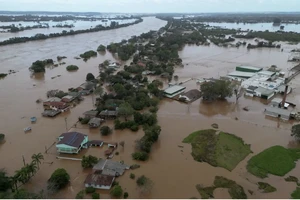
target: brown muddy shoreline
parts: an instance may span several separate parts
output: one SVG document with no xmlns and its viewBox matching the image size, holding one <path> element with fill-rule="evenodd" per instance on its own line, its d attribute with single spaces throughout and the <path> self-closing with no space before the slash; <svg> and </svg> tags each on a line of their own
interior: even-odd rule
<svg viewBox="0 0 300 200">
<path fill-rule="evenodd" d="M 127 164 L 137 163 L 141 165 L 139 169 L 132 171 L 136 176 L 145 175 L 154 181 L 154 186 L 151 194 L 146 197 L 140 197 L 136 189 L 136 182 L 129 178 L 130 170 L 118 179 L 124 190 L 129 193 L 129 198 L 180 198 L 201 197 L 195 188 L 195 184 L 211 185 L 216 175 L 224 176 L 235 181 L 244 187 L 245 191 L 250 190 L 254 191 L 254 196 L 247 194 L 249 198 L 289 198 L 290 194 L 295 188 L 295 184 L 285 182 L 283 177 L 270 176 L 266 181 L 277 188 L 277 192 L 266 194 L 260 193 L 255 184 L 259 179 L 248 173 L 245 167 L 247 162 L 251 156 L 273 145 L 281 145 L 287 148 L 293 139 L 290 135 L 291 124 L 265 118 L 262 112 L 264 104 L 258 100 L 241 98 L 237 106 L 231 97 L 228 101 L 205 105 L 199 100 L 194 102 L 189 106 L 175 101 L 163 100 L 160 104 L 158 114 L 159 125 L 163 128 L 158 142 L 153 147 L 149 161 L 144 163 L 133 161 L 130 154 L 134 151 L 134 141 L 144 135 L 141 130 L 135 133 L 127 130 L 123 131 L 114 131 L 112 135 L 104 137 L 100 135 L 98 130 L 90 130 L 86 127 L 77 126 L 75 130 L 88 134 L 90 139 L 99 139 L 107 141 L 125 141 L 125 148 L 118 148 L 120 155 L 114 156 L 113 160 L 123 160 Z M 20 70 L 15 74 L 11 75 L 0 81 L 0 90 L 1 94 L 0 103 L 0 132 L 6 134 L 6 143 L 0 146 L 0 155 L 3 161 L 0 168 L 5 168 L 10 175 L 22 165 L 22 154 L 28 161 L 32 154 L 45 151 L 45 146 L 49 147 L 61 133 L 66 130 L 64 118 L 67 117 L 68 129 L 86 111 L 92 108 L 92 97 L 86 97 L 84 101 L 69 112 L 52 119 L 41 118 L 42 106 L 34 102 L 39 98 L 45 99 L 46 90 L 59 88 L 65 90 L 83 83 L 87 73 L 98 74 L 98 64 L 107 59 L 114 59 L 109 53 L 90 59 L 87 63 L 72 58 L 85 50 L 94 49 L 99 45 L 121 40 L 124 29 L 117 32 L 110 32 L 106 35 L 89 34 L 84 37 L 76 36 L 76 41 L 57 39 L 55 44 L 48 41 L 44 43 L 38 42 L 9 46 L 5 49 L 0 46 L 1 60 L 1 70 L 6 69 Z M 288 52 L 282 52 L 276 49 L 256 49 L 249 51 L 245 48 L 222 48 L 213 46 L 207 47 L 187 46 L 179 53 L 185 67 L 175 69 L 174 75 L 178 75 L 180 81 L 190 78 L 207 78 L 221 76 L 232 70 L 239 64 L 246 64 L 266 67 L 274 64 L 286 71 L 292 64 L 287 63 Z M 200 163 L 193 160 L 190 145 L 180 142 L 190 133 L 197 130 L 210 128 L 212 123 L 217 123 L 222 131 L 230 132 L 242 138 L 246 143 L 251 144 L 252 153 L 231 172 L 221 168 L 216 168 L 204 163 Z M 25 187 L 36 192 L 46 187 L 46 182 L 55 168 L 65 168 L 71 175 L 71 186 L 56 194 L 54 198 L 74 198 L 77 193 L 84 188 L 83 182 L 89 171 L 82 170 L 80 163 L 76 161 L 62 160 L 56 159 L 57 154 L 54 146 L 48 154 L 44 154 L 45 159 L 40 170 Z M 44 76 L 31 77 L 27 68 L 35 60 L 45 58 L 54 58 L 58 55 L 67 55 L 66 64 L 77 64 L 81 68 L 75 73 L 67 72 L 64 65 L 52 69 L 48 69 Z M 158 29 L 166 23 L 154 18 L 144 19 L 143 26 L 138 24 L 131 28 L 127 27 L 129 33 L 125 33 L 124 38 L 129 38 L 130 33 L 144 32 L 146 22 L 148 29 Z M 288 97 L 300 105 L 299 94 L 300 76 L 292 81 L 293 93 Z M 87 149 L 76 157 L 80 157 L 86 153 L 99 157 L 103 157 L 104 147 Z M 32 125 L 32 132 L 24 135 L 23 128 L 29 125 L 31 116 L 37 116 L 37 124 Z M 188 90 L 199 87 L 193 80 L 185 84 Z M 225 190 L 218 190 L 216 196 L 220 198 L 228 197 Z M 300 173 L 300 166 L 299 165 L 287 175 L 296 175 Z M 99 191 L 101 198 L 110 198 L 109 193 L 105 191 Z M 249 106 L 250 111 L 246 112 L 241 109 L 245 106 Z M 106 123 L 112 128 L 113 121 Z M 63 75 L 58 78 L 50 79 L 57 75 Z M 88 41 L 80 40 L 88 37 Z M 178 144 L 185 147 L 179 149 Z M 285 49 L 293 47 L 286 45 Z M 239 118 L 238 122 L 235 117 Z"/>
</svg>

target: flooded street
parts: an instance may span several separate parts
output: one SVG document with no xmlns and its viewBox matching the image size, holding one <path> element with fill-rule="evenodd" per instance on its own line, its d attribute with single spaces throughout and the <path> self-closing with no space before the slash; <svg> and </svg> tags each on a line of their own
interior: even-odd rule
<svg viewBox="0 0 300 200">
<path fill-rule="evenodd" d="M 46 91 L 53 89 L 67 90 L 68 88 L 77 86 L 84 82 L 87 73 L 99 74 L 98 65 L 106 59 L 114 59 L 109 52 L 86 61 L 73 59 L 85 51 L 97 48 L 100 43 L 106 45 L 112 42 L 116 42 L 153 30 L 157 30 L 167 23 L 151 17 L 145 19 L 142 23 L 124 28 L 39 41 L 0 47 L 0 72 L 6 72 L 10 69 L 20 71 L 0 81 L 0 132 L 6 134 L 6 142 L 0 146 L 0 156 L 2 160 L 0 168 L 4 168 L 11 174 L 22 166 L 22 154 L 28 163 L 32 154 L 42 152 L 45 158 L 40 170 L 25 187 L 36 192 L 47 187 L 46 183 L 53 171 L 58 168 L 65 168 L 71 176 L 71 185 L 54 196 L 58 198 L 74 198 L 77 193 L 84 188 L 83 183 L 89 171 L 83 170 L 79 161 L 62 160 L 56 159 L 57 153 L 54 145 L 45 155 L 45 148 L 49 148 L 56 140 L 59 135 L 67 130 L 74 130 L 87 134 L 90 140 L 97 139 L 116 142 L 125 141 L 125 146 L 117 149 L 120 154 L 112 159 L 122 161 L 129 165 L 139 163 L 141 168 L 127 172 L 117 179 L 124 190 L 129 193 L 129 198 L 187 198 L 194 197 L 201 198 L 195 187 L 197 183 L 206 186 L 212 185 L 215 175 L 224 176 L 235 181 L 243 186 L 249 198 L 288 198 L 296 186 L 292 183 L 286 183 L 283 177 L 270 176 L 266 181 L 277 188 L 277 192 L 266 194 L 259 192 L 256 183 L 260 180 L 247 172 L 245 167 L 247 162 L 252 156 L 269 147 L 276 145 L 287 147 L 293 139 L 290 135 L 291 124 L 268 118 L 262 112 L 265 106 L 259 99 L 241 97 L 236 105 L 234 97 L 222 102 L 207 105 L 198 100 L 189 105 L 169 100 L 162 100 L 157 118 L 162 129 L 158 142 L 153 145 L 149 160 L 143 163 L 132 160 L 131 155 L 134 151 L 135 141 L 144 135 L 142 129 L 135 133 L 127 130 L 113 132 L 110 136 L 100 136 L 99 129 L 90 130 L 85 126 L 71 127 L 85 111 L 90 110 L 93 105 L 91 96 L 86 97 L 84 101 L 70 111 L 52 119 L 40 117 L 44 106 L 34 103 L 38 98 L 46 99 Z M 186 46 L 179 54 L 183 61 L 184 67 L 175 69 L 174 75 L 179 75 L 179 82 L 191 78 L 207 78 L 223 76 L 235 69 L 238 64 L 251 65 L 261 67 L 268 67 L 274 64 L 286 72 L 296 64 L 287 62 L 289 55 L 288 50 L 282 52 L 278 49 L 254 49 L 248 50 L 244 47 L 236 48 L 222 48 L 213 45 L 209 46 Z M 193 131 L 211 128 L 211 123 L 217 123 L 220 130 L 232 133 L 242 138 L 247 144 L 251 144 L 252 153 L 231 172 L 221 168 L 215 168 L 206 163 L 201 163 L 194 161 L 191 155 L 191 145 L 183 144 L 182 140 Z M 47 69 L 44 76 L 31 76 L 28 68 L 33 61 L 51 58 L 55 60 L 57 55 L 69 57 L 64 60 L 67 64 L 51 69 Z M 144 175 L 150 178 L 154 183 L 153 190 L 149 196 L 140 196 L 135 180 L 128 178 L 131 172 L 137 176 Z M 300 106 L 300 96 L 300 77 L 296 77 L 291 83 L 294 92 L 287 98 Z M 104 157 L 105 146 L 98 148 L 91 148 L 80 153 L 77 157 L 90 154 L 99 157 Z M 30 126 L 30 119 L 33 115 L 37 117 L 37 123 L 33 125 L 30 133 L 24 134 L 23 128 Z M 218 198 L 228 198 L 227 190 L 216 190 L 214 195 Z M 184 84 L 188 90 L 201 87 L 193 80 Z M 79 65 L 78 72 L 67 72 L 65 67 L 71 64 Z M 287 175 L 298 175 L 300 171 L 300 164 L 295 169 Z M 98 190 L 102 198 L 109 198 L 109 192 Z M 292 49 L 297 46 L 282 45 L 282 49 Z M 107 121 L 106 125 L 113 127 L 113 121 Z M 245 106 L 249 106 L 249 112 L 242 111 Z M 253 197 L 249 195 L 248 190 L 254 191 Z M 58 75 L 62 76 L 54 79 L 50 78 Z M 179 149 L 178 145 L 185 147 Z"/>
</svg>

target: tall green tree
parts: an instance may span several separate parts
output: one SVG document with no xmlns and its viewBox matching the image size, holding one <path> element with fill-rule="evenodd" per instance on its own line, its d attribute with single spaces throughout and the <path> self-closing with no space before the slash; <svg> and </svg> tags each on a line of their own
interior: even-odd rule
<svg viewBox="0 0 300 200">
<path fill-rule="evenodd" d="M 32 162 L 36 164 L 38 169 L 39 169 L 39 165 L 41 164 L 41 160 L 44 160 L 44 156 L 40 153 L 36 154 L 33 154 L 31 158 L 32 158 Z"/>
<path fill-rule="evenodd" d="M 91 81 L 95 79 L 95 77 L 92 73 L 88 73 L 86 76 L 86 81 Z"/>
<path fill-rule="evenodd" d="M 62 168 L 57 168 L 52 174 L 48 181 L 48 189 L 57 190 L 64 188 L 69 183 L 70 179 L 70 177 L 66 170 Z"/>
<path fill-rule="evenodd" d="M 10 178 L 4 170 L 2 170 L 4 169 L 0 170 L 0 192 L 5 192 L 9 189 L 12 188 L 12 182 Z"/>
<path fill-rule="evenodd" d="M 130 104 L 126 102 L 124 103 L 123 103 L 119 106 L 118 110 L 118 114 L 121 116 L 125 116 L 124 117 L 127 122 L 127 117 L 131 116 L 134 112 L 134 110 Z"/>
</svg>

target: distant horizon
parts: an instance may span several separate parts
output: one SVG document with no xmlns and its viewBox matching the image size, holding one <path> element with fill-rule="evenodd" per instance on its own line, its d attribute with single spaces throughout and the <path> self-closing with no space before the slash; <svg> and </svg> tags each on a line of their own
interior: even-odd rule
<svg viewBox="0 0 300 200">
<path fill-rule="evenodd" d="M 37 0 L 0 0 L 1 9 L 9 11 L 29 12 L 33 12 L 37 10 L 49 11 L 50 12 L 86 12 L 109 13 L 143 13 L 147 14 L 166 13 L 244 13 L 259 13 L 282 12 L 299 12 L 300 4 L 300 0 L 220 0 L 118 0 L 114 1 L 110 0 L 49 0 L 45 1 Z"/>
<path fill-rule="evenodd" d="M 275 13 L 287 13 L 285 14 L 294 13 L 299 13 L 300 15 L 300 11 L 256 11 L 242 11 L 236 12 L 238 11 L 224 12 L 226 11 L 220 12 L 222 11 L 218 12 L 112 12 L 108 11 L 104 12 L 88 11 L 53 11 L 33 10 L 24 10 L 20 11 L 16 10 L 0 10 L 0 13 L 8 12 L 13 13 L 25 13 L 29 12 L 36 13 L 88 13 L 107 14 L 249 14 L 254 13 L 258 14 Z"/>
</svg>

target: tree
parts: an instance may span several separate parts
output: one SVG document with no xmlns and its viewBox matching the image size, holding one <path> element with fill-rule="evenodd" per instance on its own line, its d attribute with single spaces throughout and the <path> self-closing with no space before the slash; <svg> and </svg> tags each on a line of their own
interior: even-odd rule
<svg viewBox="0 0 300 200">
<path fill-rule="evenodd" d="M 119 145 L 123 147 L 124 148 L 125 143 L 126 142 L 122 141 L 118 143 L 120 144 Z"/>
<path fill-rule="evenodd" d="M 106 47 L 103 45 L 99 45 L 97 49 L 97 51 L 101 52 L 105 52 L 106 51 Z"/>
<path fill-rule="evenodd" d="M 100 194 L 95 192 L 92 194 L 92 199 L 100 199 Z"/>
<path fill-rule="evenodd" d="M 120 198 L 122 196 L 123 192 L 123 190 L 120 185 L 115 185 L 112 189 L 110 193 L 111 195 L 112 196 L 118 198 Z"/>
<path fill-rule="evenodd" d="M 85 191 L 87 194 L 94 193 L 96 191 L 95 188 L 91 187 L 87 187 L 85 190 Z"/>
<path fill-rule="evenodd" d="M 52 174 L 49 180 L 48 181 L 48 188 L 50 189 L 54 189 L 58 190 L 63 188 L 68 185 L 69 181 L 70 181 L 70 177 L 66 170 L 62 168 L 57 168 Z"/>
<path fill-rule="evenodd" d="M 66 67 L 66 70 L 69 71 L 75 71 L 79 69 L 79 67 L 75 65 L 70 65 Z"/>
<path fill-rule="evenodd" d="M 119 107 L 118 109 L 118 113 L 120 116 L 124 116 L 126 121 L 127 121 L 127 117 L 131 116 L 132 115 L 134 111 L 133 109 L 129 103 L 125 102 L 126 103 L 122 103 Z"/>
<path fill-rule="evenodd" d="M 148 160 L 149 156 L 148 153 L 144 152 L 136 152 L 132 154 L 132 158 L 135 160 L 144 161 Z"/>
<path fill-rule="evenodd" d="M 98 163 L 98 158 L 94 156 L 88 155 L 90 156 L 83 156 L 81 163 L 82 167 L 85 168 L 91 168 L 96 164 Z"/>
<path fill-rule="evenodd" d="M 140 193 L 145 194 L 150 192 L 153 186 L 153 182 L 148 178 L 145 176 L 143 175 L 139 177 L 136 182 L 139 188 L 140 192 Z"/>
<path fill-rule="evenodd" d="M 100 133 L 104 136 L 105 136 L 109 135 L 112 131 L 110 127 L 106 126 L 102 126 L 100 129 Z"/>
<path fill-rule="evenodd" d="M 292 136 L 298 141 L 300 141 L 300 124 L 296 124 L 298 125 L 293 125 L 291 131 L 292 132 L 291 136 Z"/>
<path fill-rule="evenodd" d="M 1 170 L 0 171 L 0 192 L 5 192 L 9 189 L 12 188 L 12 182 L 9 176 L 7 176 L 7 174 L 3 169 Z"/>
<path fill-rule="evenodd" d="M 84 199 L 84 194 L 85 196 L 84 190 L 82 190 L 76 194 L 76 199 Z"/>
<path fill-rule="evenodd" d="M 0 142 L 4 141 L 5 137 L 5 134 L 0 133 Z"/>
<path fill-rule="evenodd" d="M 31 158 L 32 158 L 32 162 L 36 164 L 38 169 L 39 169 L 39 164 L 41 164 L 41 160 L 44 160 L 44 156 L 40 153 L 36 154 L 33 154 Z"/>
<path fill-rule="evenodd" d="M 86 81 L 91 81 L 95 79 L 94 75 L 92 73 L 88 73 L 86 76 Z"/>
<path fill-rule="evenodd" d="M 201 85 L 201 90 L 203 97 L 204 100 L 213 101 L 217 99 L 224 99 L 227 97 L 231 97 L 233 94 L 233 86 L 230 81 L 222 80 L 215 80 L 217 81 L 207 82 Z"/>
<path fill-rule="evenodd" d="M 123 196 L 124 199 L 127 199 L 129 195 L 128 192 L 125 192 Z"/>
</svg>

